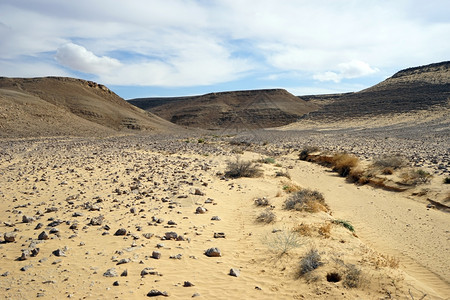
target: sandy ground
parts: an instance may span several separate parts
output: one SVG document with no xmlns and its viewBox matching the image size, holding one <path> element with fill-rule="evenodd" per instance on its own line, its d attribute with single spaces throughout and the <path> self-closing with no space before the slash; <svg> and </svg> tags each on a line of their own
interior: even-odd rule
<svg viewBox="0 0 450 300">
<path fill-rule="evenodd" d="M 448 299 L 450 292 L 449 227 L 448 213 L 428 208 L 406 193 L 396 193 L 350 184 L 323 167 L 298 160 L 295 151 L 274 156 L 275 163 L 261 164 L 264 175 L 258 178 L 227 179 L 220 175 L 226 168 L 226 161 L 234 158 L 235 147 L 218 146 L 167 139 L 118 139 L 52 139 L 28 141 L 11 141 L 3 143 L 0 161 L 0 295 L 6 299 L 29 299 L 39 297 L 45 299 L 73 298 L 78 299 L 144 299 L 152 289 L 167 293 L 170 299 L 184 299 L 195 297 L 202 299 L 389 299 L 414 299 Z M 314 213 L 283 210 L 283 203 L 290 195 L 284 191 L 285 185 L 295 185 L 321 191 L 331 211 Z M 313 247 L 318 251 L 323 265 L 305 275 L 299 277 L 299 263 Z M 276 221 L 269 224 L 257 222 L 256 218 L 267 208 L 255 206 L 254 200 L 263 197 L 269 199 Z M 353 267 L 359 271 L 357 287 L 348 287 L 348 271 Z M 239 154 L 244 161 L 265 158 L 262 154 L 246 151 Z M 355 234 L 331 221 L 339 219 L 347 220 L 356 228 Z M 215 247 L 220 249 L 221 257 L 207 257 L 204 250 Z M 301 224 L 309 226 L 310 233 L 291 232 Z M 341 277 L 339 282 L 329 282 L 326 277 L 334 272 Z M 22 255 L 22 250 L 38 248 L 36 256 Z M 5 233 L 13 233 L 13 241 L 7 243 Z M 240 271 L 239 277 L 229 275 L 232 268 Z M 277 171 L 288 173 L 292 179 L 276 175 Z M 153 258 L 153 251 L 160 251 L 161 259 Z M 215 233 L 224 233 L 226 238 L 214 238 Z M 38 239 L 43 231 L 49 239 Z M 177 240 L 165 238 L 175 235 L 181 237 Z M 115 235 L 122 227 L 125 235 Z M 205 208 L 205 213 L 197 213 L 199 207 Z M 279 246 L 288 248 L 283 255 Z"/>
</svg>

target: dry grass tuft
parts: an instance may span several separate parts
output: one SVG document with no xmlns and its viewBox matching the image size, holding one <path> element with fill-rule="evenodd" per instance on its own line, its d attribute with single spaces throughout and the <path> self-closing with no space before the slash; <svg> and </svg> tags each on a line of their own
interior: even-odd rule
<svg viewBox="0 0 450 300">
<path fill-rule="evenodd" d="M 262 212 L 257 216 L 256 221 L 260 223 L 271 224 L 269 223 L 274 223 L 276 219 L 276 215 L 275 214 L 272 210 L 268 209 L 266 209 L 266 210 Z"/>
<path fill-rule="evenodd" d="M 263 241 L 270 249 L 282 255 L 286 254 L 293 249 L 301 246 L 302 244 L 297 233 L 293 231 L 289 230 L 280 230 L 273 233 L 269 236 L 266 236 Z"/>
<path fill-rule="evenodd" d="M 286 200 L 284 204 L 284 209 L 288 210 L 292 210 L 312 212 L 317 212 L 322 211 L 327 212 L 328 208 L 326 204 L 323 196 L 320 192 L 313 190 L 308 189 L 304 189 L 295 193 Z"/>
<path fill-rule="evenodd" d="M 427 183 L 431 180 L 432 176 L 431 174 L 421 169 L 416 169 L 418 170 L 412 170 L 402 173 L 400 177 L 402 178 L 402 184 L 413 186 Z"/>
<path fill-rule="evenodd" d="M 318 228 L 318 232 L 322 237 L 326 238 L 330 238 L 331 236 L 331 232 L 332 224 L 330 223 L 326 223 Z"/>
<path fill-rule="evenodd" d="M 263 172 L 254 162 L 248 161 L 242 161 L 238 158 L 237 157 L 236 161 L 228 161 L 227 164 L 227 169 L 225 172 L 225 176 L 230 178 L 234 178 L 247 177 L 253 178 L 262 176 Z"/>
<path fill-rule="evenodd" d="M 301 187 L 291 182 L 283 182 L 283 186 L 282 188 L 285 192 L 289 194 L 289 193 L 293 193 L 298 191 L 301 190 Z"/>
<path fill-rule="evenodd" d="M 317 249 L 313 248 L 308 251 L 308 253 L 301 259 L 299 269 L 299 277 L 309 273 L 310 272 L 316 269 L 322 265 L 323 265 L 323 262 L 321 261 L 321 257 Z"/>
<path fill-rule="evenodd" d="M 332 160 L 333 170 L 337 171 L 339 175 L 343 177 L 347 177 L 350 173 L 352 169 L 356 167 L 359 163 L 359 159 L 355 156 L 344 153 L 339 153 L 334 155 L 333 154 Z"/>
<path fill-rule="evenodd" d="M 258 198 L 254 200 L 255 205 L 259 207 L 265 207 L 270 205 L 270 201 L 265 197 L 261 197 L 263 198 Z"/>
<path fill-rule="evenodd" d="M 303 236 L 312 236 L 313 231 L 313 227 L 311 225 L 302 223 L 293 228 L 293 231 Z"/>
<path fill-rule="evenodd" d="M 407 165 L 407 161 L 403 156 L 399 155 L 384 155 L 374 160 L 373 165 L 373 166 L 384 170 L 387 169 L 391 169 L 396 170 L 394 169 L 399 169 L 406 166 Z"/>
</svg>

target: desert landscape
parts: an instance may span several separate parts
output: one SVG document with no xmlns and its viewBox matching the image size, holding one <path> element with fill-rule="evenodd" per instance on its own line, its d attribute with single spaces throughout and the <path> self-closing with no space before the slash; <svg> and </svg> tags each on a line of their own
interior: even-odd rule
<svg viewBox="0 0 450 300">
<path fill-rule="evenodd" d="M 104 85 L 80 79 L 57 77 L 25 78 L 0 78 L 0 293 L 4 299 L 106 299 L 146 299 L 150 297 L 182 299 L 450 299 L 450 61 L 402 70 L 375 86 L 355 93 L 297 96 L 281 89 L 272 89 L 221 92 L 190 97 L 122 99 Z"/>
</svg>

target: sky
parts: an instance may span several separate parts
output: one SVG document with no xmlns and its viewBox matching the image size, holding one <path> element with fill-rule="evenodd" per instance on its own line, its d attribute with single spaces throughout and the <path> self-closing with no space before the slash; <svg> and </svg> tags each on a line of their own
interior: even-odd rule
<svg viewBox="0 0 450 300">
<path fill-rule="evenodd" d="M 91 80 L 105 85 L 125 99 L 144 97 L 193 95 L 224 91 L 271 88 L 283 88 L 296 95 L 320 94 L 358 91 L 371 86 L 391 76 L 401 69 L 450 60 L 450 1 L 446 0 L 133 0 L 82 0 L 72 1 L 50 0 L 0 0 L 0 76 L 15 77 L 65 76 Z"/>
</svg>

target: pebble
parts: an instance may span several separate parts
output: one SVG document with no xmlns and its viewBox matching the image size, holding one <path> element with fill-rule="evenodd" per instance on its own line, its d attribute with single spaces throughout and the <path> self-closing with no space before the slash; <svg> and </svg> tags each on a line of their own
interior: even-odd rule
<svg viewBox="0 0 450 300">
<path fill-rule="evenodd" d="M 209 257 L 220 257 L 222 256 L 221 253 L 220 249 L 216 248 L 210 248 L 205 251 L 205 255 Z"/>
</svg>

